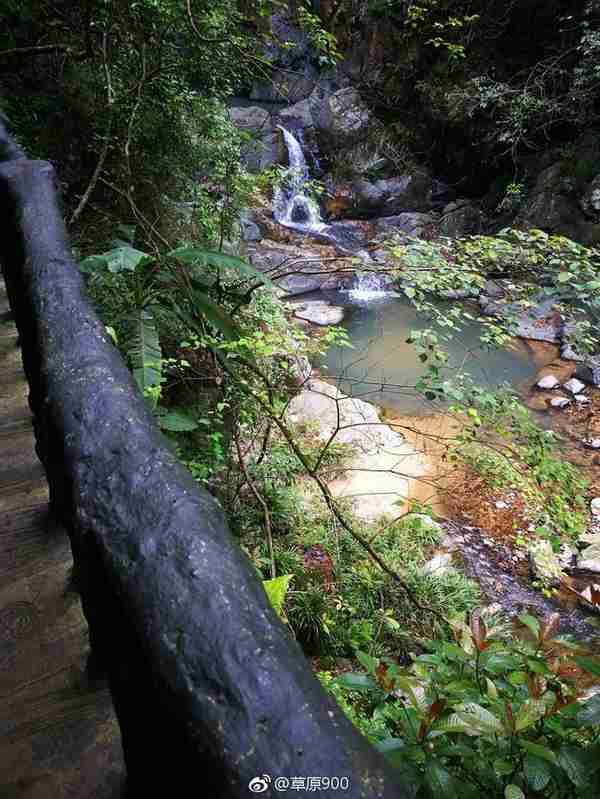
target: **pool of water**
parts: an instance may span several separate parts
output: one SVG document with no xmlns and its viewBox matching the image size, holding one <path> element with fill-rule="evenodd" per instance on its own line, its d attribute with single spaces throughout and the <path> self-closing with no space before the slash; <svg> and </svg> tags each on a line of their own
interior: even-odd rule
<svg viewBox="0 0 600 799">
<path fill-rule="evenodd" d="M 442 409 L 439 402 L 427 400 L 417 394 L 413 387 L 425 370 L 413 347 L 405 342 L 411 331 L 430 327 L 432 322 L 416 311 L 406 298 L 388 294 L 362 301 L 345 292 L 322 292 L 314 299 L 328 299 L 332 304 L 345 306 L 346 315 L 343 324 L 348 332 L 353 348 L 332 347 L 324 358 L 316 365 L 327 379 L 333 378 L 342 392 L 391 408 L 403 415 L 428 415 Z M 462 373 L 469 374 L 477 384 L 492 389 L 508 383 L 518 391 L 524 391 L 530 388 L 536 373 L 544 363 L 526 342 L 516 339 L 508 350 L 481 351 L 479 338 L 482 326 L 473 322 L 443 344 L 449 355 L 449 362 L 443 373 L 448 377 L 456 377 Z M 556 357 L 549 352 L 546 364 Z"/>
</svg>

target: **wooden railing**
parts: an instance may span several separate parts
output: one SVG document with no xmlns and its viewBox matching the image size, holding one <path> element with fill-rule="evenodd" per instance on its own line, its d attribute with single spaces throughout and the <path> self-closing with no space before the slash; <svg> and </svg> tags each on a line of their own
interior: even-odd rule
<svg viewBox="0 0 600 799">
<path fill-rule="evenodd" d="M 39 456 L 47 473 L 52 511 L 70 536 L 77 582 L 95 656 L 107 673 L 121 730 L 130 796 L 194 795 L 210 798 L 284 795 L 285 779 L 299 778 L 305 782 L 288 783 L 290 795 L 400 797 L 413 795 L 321 689 L 296 643 L 271 608 L 254 569 L 229 534 L 218 502 L 194 482 L 166 445 L 131 378 L 127 368 L 88 301 L 57 204 L 53 170 L 47 162 L 31 160 L 13 143 L 0 121 L 0 259 L 22 349 Z M 325 776 L 345 779 L 326 788 Z"/>
</svg>

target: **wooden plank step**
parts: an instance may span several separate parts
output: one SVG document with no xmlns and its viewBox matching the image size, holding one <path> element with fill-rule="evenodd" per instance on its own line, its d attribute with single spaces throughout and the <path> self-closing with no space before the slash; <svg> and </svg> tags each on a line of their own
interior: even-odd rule
<svg viewBox="0 0 600 799">
<path fill-rule="evenodd" d="M 29 431 L 33 436 L 33 416 L 29 410 L 23 410 L 22 413 L 15 413 L 12 417 L 0 416 L 0 457 L 2 450 L 2 446 L 1 442 L 4 437 L 10 437 L 13 435 L 19 435 Z"/>
<path fill-rule="evenodd" d="M 14 493 L 24 490 L 37 483 L 41 480 L 45 480 L 45 473 L 41 464 L 37 459 L 30 465 L 0 471 L 0 495 Z"/>
</svg>

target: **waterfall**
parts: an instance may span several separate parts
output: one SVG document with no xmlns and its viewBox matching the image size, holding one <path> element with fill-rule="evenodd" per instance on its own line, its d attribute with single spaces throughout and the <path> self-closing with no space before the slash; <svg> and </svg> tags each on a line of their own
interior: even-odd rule
<svg viewBox="0 0 600 799">
<path fill-rule="evenodd" d="M 289 131 L 282 126 L 278 126 L 283 134 L 289 157 L 289 170 L 283 182 L 275 193 L 273 213 L 276 220 L 282 225 L 305 232 L 320 233 L 327 230 L 328 226 L 321 220 L 318 203 L 307 194 L 307 185 L 309 178 L 309 174 L 305 156 L 300 143 Z"/>
<path fill-rule="evenodd" d="M 363 301 L 367 301 L 384 298 L 390 295 L 390 291 L 385 279 L 383 276 L 374 272 L 359 272 L 355 277 L 353 286 L 348 291 L 353 300 Z"/>
<path fill-rule="evenodd" d="M 360 259 L 364 263 L 373 263 L 366 249 L 366 240 L 340 224 L 326 224 L 321 218 L 319 205 L 308 193 L 309 171 L 301 143 L 290 131 L 279 124 L 287 148 L 289 160 L 289 169 L 282 182 L 275 192 L 273 207 L 273 217 L 283 226 L 314 235 L 318 240 L 333 244 L 341 251 Z M 388 294 L 382 277 L 373 272 L 356 275 L 355 284 L 349 292 L 353 298 L 360 301 L 381 298 Z"/>
</svg>

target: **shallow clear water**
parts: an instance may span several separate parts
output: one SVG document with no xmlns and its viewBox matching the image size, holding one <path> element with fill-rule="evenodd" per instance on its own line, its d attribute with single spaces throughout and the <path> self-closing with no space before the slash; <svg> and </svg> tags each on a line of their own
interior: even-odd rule
<svg viewBox="0 0 600 799">
<path fill-rule="evenodd" d="M 425 370 L 412 345 L 405 343 L 411 330 L 423 329 L 432 325 L 406 299 L 392 295 L 370 296 L 367 301 L 361 301 L 344 292 L 321 292 L 318 299 L 328 299 L 332 304 L 345 306 L 346 316 L 343 325 L 349 334 L 354 349 L 332 347 L 324 359 L 317 365 L 326 377 L 337 378 L 337 384 L 343 392 L 392 408 L 402 415 L 428 415 L 440 408 L 439 403 L 428 401 L 418 395 L 412 388 Z M 467 372 L 478 385 L 493 388 L 509 382 L 517 391 L 529 386 L 541 364 L 535 361 L 526 342 L 516 340 L 509 350 L 482 351 L 479 344 L 480 326 L 474 322 L 444 344 L 450 359 L 444 373 L 448 378 Z"/>
</svg>

